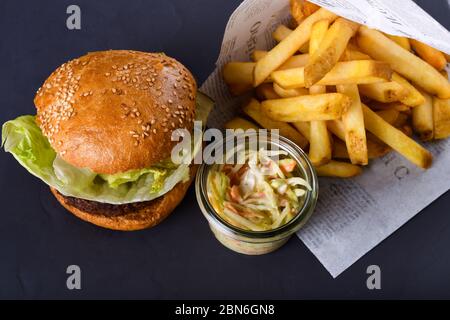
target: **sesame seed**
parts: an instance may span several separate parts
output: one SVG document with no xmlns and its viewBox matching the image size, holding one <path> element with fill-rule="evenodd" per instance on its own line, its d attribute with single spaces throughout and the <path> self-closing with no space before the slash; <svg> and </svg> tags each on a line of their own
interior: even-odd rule
<svg viewBox="0 0 450 320">
<path fill-rule="evenodd" d="M 105 76 L 109 77 L 109 76 L 112 74 L 108 72 L 104 74 L 106 75 Z"/>
<path fill-rule="evenodd" d="M 152 131 L 155 135 L 157 131 L 158 130 L 154 129 Z"/>
<path fill-rule="evenodd" d="M 172 98 L 171 100 L 170 98 L 168 101 L 169 104 L 172 104 L 173 102 Z"/>
</svg>

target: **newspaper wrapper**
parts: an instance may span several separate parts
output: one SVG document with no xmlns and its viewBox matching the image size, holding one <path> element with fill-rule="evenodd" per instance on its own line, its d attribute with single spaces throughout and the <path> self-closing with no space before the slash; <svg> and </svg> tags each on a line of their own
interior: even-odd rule
<svg viewBox="0 0 450 320">
<path fill-rule="evenodd" d="M 306 226 L 298 232 L 298 236 L 332 275 L 336 277 L 383 240 L 450 188 L 450 139 L 427 144 L 426 147 L 434 154 L 434 162 L 432 168 L 426 171 L 419 169 L 396 153 L 391 153 L 380 159 L 372 161 L 361 176 L 349 180 L 327 179 L 320 179 L 320 195 L 315 215 Z M 288 0 L 246 0 L 232 14 L 227 25 L 216 69 L 202 85 L 201 90 L 216 100 L 216 108 L 209 117 L 208 126 L 222 128 L 224 123 L 240 112 L 241 98 L 231 97 L 222 77 L 222 66 L 229 61 L 249 61 L 251 52 L 257 49 L 267 50 L 275 46 L 271 34 L 280 23 L 287 23 L 290 18 Z M 411 0 L 311 0 L 315 3 L 341 16 L 387 33 L 417 39 L 450 54 L 450 33 Z"/>
</svg>

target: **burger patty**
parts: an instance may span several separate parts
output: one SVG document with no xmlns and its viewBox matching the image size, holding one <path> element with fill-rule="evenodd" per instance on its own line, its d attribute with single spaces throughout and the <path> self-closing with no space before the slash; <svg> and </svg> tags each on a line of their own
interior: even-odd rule
<svg viewBox="0 0 450 320">
<path fill-rule="evenodd" d="M 70 206 L 74 207 L 80 210 L 91 214 L 98 215 L 119 216 L 138 211 L 143 208 L 147 206 L 151 201 L 133 203 L 118 205 L 103 203 L 77 198 L 75 197 L 65 196 L 58 192 L 63 198 L 65 203 Z M 158 201 L 157 200 L 152 201 Z"/>
</svg>

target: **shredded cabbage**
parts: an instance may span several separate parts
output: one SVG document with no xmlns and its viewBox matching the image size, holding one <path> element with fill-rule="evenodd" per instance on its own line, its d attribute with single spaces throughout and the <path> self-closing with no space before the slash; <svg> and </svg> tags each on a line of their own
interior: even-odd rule
<svg viewBox="0 0 450 320">
<path fill-rule="evenodd" d="M 277 228 L 287 223 L 298 214 L 303 199 L 311 188 L 308 182 L 299 176 L 295 176 L 297 163 L 294 159 L 288 157 L 287 153 L 283 151 L 269 151 L 262 149 L 258 151 L 247 150 L 245 154 L 245 164 L 229 165 L 217 165 L 211 168 L 207 180 L 208 197 L 212 205 L 221 217 L 234 226 L 251 231 L 264 231 Z M 285 156 L 280 160 L 273 160 L 274 156 Z"/>
</svg>

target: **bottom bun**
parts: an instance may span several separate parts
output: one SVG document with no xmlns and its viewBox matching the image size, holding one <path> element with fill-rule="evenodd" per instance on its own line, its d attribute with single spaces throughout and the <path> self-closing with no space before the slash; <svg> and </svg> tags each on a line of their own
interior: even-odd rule
<svg viewBox="0 0 450 320">
<path fill-rule="evenodd" d="M 83 220 L 104 228 L 123 231 L 132 231 L 144 229 L 152 227 L 158 224 L 166 218 L 176 207 L 184 197 L 195 175 L 197 167 L 191 165 L 190 172 L 190 177 L 189 181 L 183 183 L 179 183 L 170 191 L 162 196 L 151 201 L 124 205 L 116 205 L 106 204 L 69 197 L 65 197 L 52 187 L 51 191 L 58 201 L 69 211 L 79 218 Z"/>
</svg>

